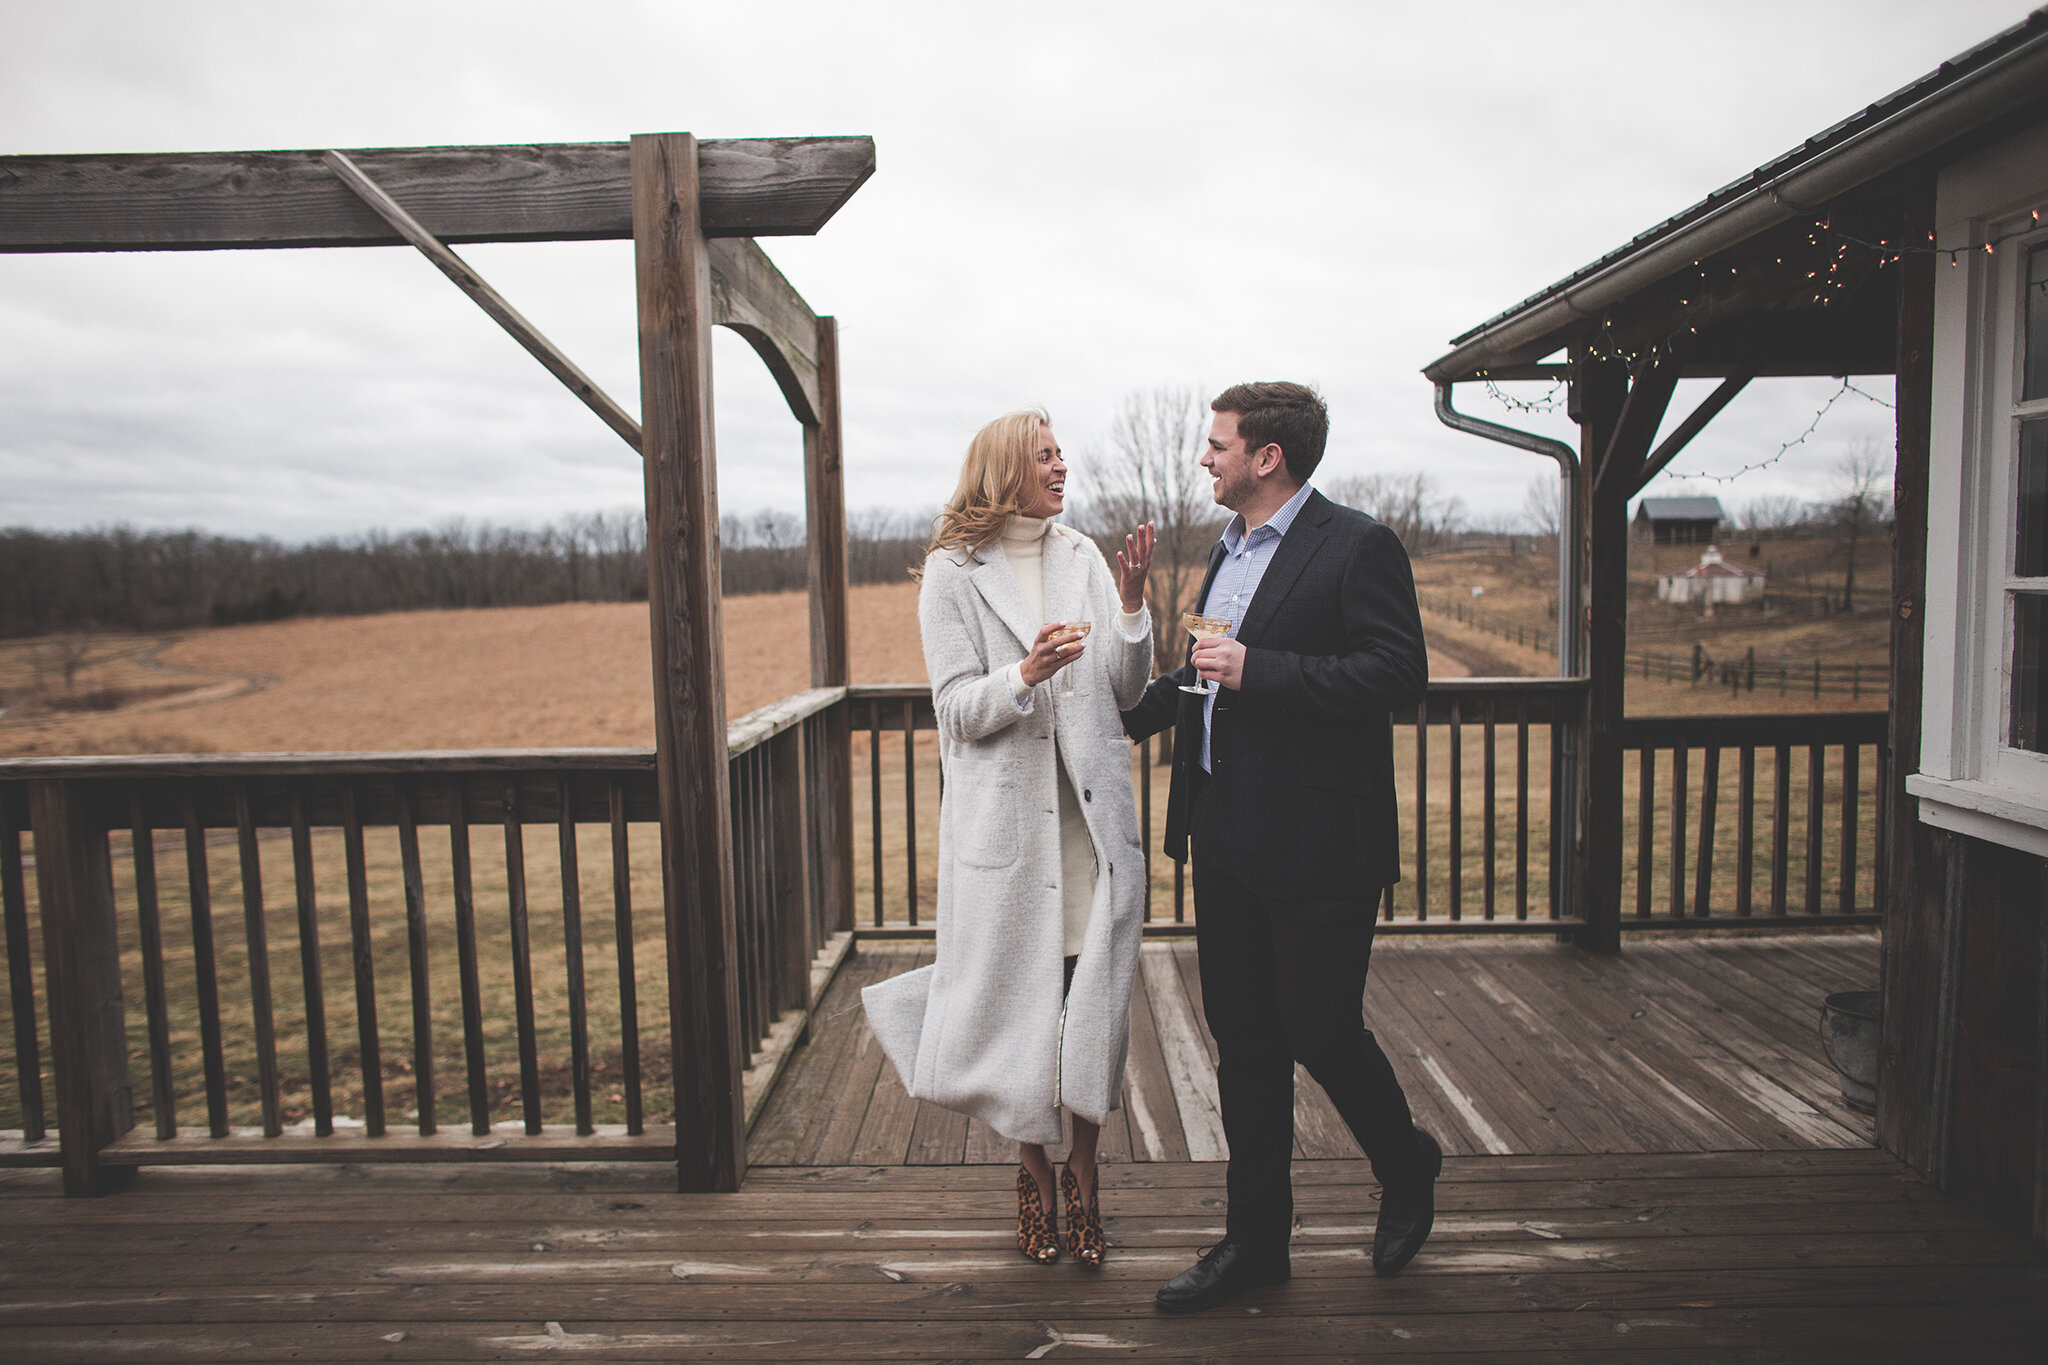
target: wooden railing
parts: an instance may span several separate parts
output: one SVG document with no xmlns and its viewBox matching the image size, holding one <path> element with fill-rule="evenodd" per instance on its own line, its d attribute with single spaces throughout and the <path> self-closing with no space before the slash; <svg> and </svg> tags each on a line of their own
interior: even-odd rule
<svg viewBox="0 0 2048 1365">
<path fill-rule="evenodd" d="M 665 1099 L 643 1076 L 642 1057 L 667 1063 L 669 1024 L 654 751 L 636 749 L 0 762 L 0 872 L 16 1065 L 0 1105 L 0 1163 L 63 1164 L 89 1186 L 124 1167 L 165 1162 L 482 1159 L 668 1159 L 675 1147 Z M 850 939 L 830 754 L 843 691 L 823 688 L 791 698 L 728 727 L 738 998 L 750 1118 Z M 153 1136 L 131 1131 L 130 1048 L 146 1065 Z M 23 835 L 32 831 L 42 955 L 33 950 Z M 529 832 L 551 829 L 549 867 L 529 884 Z M 503 862 L 471 846 L 476 829 L 502 829 Z M 240 933 L 216 922 L 219 901 L 240 900 Z M 39 1021 L 34 966 L 40 955 L 48 987 Z M 57 1094 L 53 1126 L 45 1089 L 46 1064 Z M 442 1129 L 458 1113 L 467 1133 Z"/>
<path fill-rule="evenodd" d="M 1885 899 L 1884 794 L 1888 789 L 1887 715 L 1881 711 L 1831 714 L 1641 718 L 1623 722 L 1622 746 L 1637 753 L 1633 776 L 1634 904 L 1621 920 L 1624 930 L 1764 922 L 1782 927 L 1877 923 Z M 1732 772 L 1722 759 L 1732 749 Z"/>
<path fill-rule="evenodd" d="M 1859 887 L 1879 896 L 1876 804 L 1885 760 L 1883 712 L 1842 715 L 1657 719 L 1627 722 L 1623 745 L 1645 755 L 1625 777 L 1624 804 L 1636 827 L 1624 831 L 1642 898 L 1653 877 L 1690 878 L 1683 907 L 1655 916 L 1644 898 L 1623 919 L 1624 929 L 1708 927 L 1730 919 L 1791 927 L 1874 922 L 1875 906 L 1859 902 Z M 1397 787 L 1403 836 L 1403 877 L 1380 902 L 1382 932 L 1565 933 L 1584 921 L 1561 900 L 1563 820 L 1564 742 L 1583 697 L 1584 683 L 1557 679 L 1451 679 L 1431 682 L 1425 704 L 1394 716 Z M 864 936 L 924 935 L 931 932 L 940 774 L 930 693 L 918 685 L 851 688 L 856 771 L 856 845 L 864 855 L 856 898 Z M 1150 872 L 1147 932 L 1183 933 L 1195 918 L 1184 867 L 1160 856 L 1166 777 L 1152 740 L 1133 749 L 1133 777 Z M 1754 783 L 1759 748 L 1772 754 L 1771 783 L 1760 791 Z M 1753 836 L 1761 819 L 1772 833 L 1769 858 L 1758 860 Z M 1749 891 L 1760 865 L 1773 874 L 1767 895 Z M 1804 768 L 1776 760 L 1781 750 L 1806 749 Z M 1691 777 L 1683 754 L 1702 751 L 1701 778 Z M 1719 765 L 1723 747 L 1738 751 L 1725 783 Z M 1788 904 L 1786 886 L 1805 887 L 1803 899 Z M 1829 769 L 1824 750 L 1850 748 Z M 1821 813 L 1829 801 L 1842 817 L 1831 824 Z M 1659 751 L 1665 752 L 1663 787 L 1656 784 Z M 1824 882 L 1836 892 L 1826 905 L 1818 889 Z"/>
</svg>

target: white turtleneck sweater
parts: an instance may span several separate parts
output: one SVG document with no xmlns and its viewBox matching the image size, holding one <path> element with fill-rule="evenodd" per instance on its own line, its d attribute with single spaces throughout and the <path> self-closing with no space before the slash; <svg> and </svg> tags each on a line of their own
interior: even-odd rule
<svg viewBox="0 0 2048 1365">
<path fill-rule="evenodd" d="M 1093 901 L 1097 870 L 1093 841 L 1055 742 L 1060 826 L 1064 954 L 1070 957 L 1080 953 Z M 1043 583 L 1043 542 L 1051 523 L 1050 519 L 1011 516 L 999 542 L 1034 623 L 1042 626 L 1046 620 Z M 1128 639 L 1149 638 L 1150 622 L 1142 606 L 1138 613 L 1118 612 L 1116 626 Z M 1023 681 L 1021 664 L 1011 664 L 1005 674 L 1020 707 L 1026 705 L 1033 689 Z"/>
</svg>

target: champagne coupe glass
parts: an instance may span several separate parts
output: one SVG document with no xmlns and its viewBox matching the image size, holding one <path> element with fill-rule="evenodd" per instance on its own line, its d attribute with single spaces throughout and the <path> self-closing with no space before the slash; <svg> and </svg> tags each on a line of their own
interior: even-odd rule
<svg viewBox="0 0 2048 1365">
<path fill-rule="evenodd" d="M 1063 643 L 1078 644 L 1086 639 L 1092 628 L 1092 621 L 1082 620 L 1067 623 L 1057 638 Z M 1077 689 L 1074 684 L 1074 665 L 1070 664 L 1061 671 L 1062 687 L 1053 694 L 1060 699 L 1087 697 L 1087 691 Z"/>
<path fill-rule="evenodd" d="M 1183 615 L 1181 625 L 1197 641 L 1228 636 L 1233 624 L 1226 618 L 1204 616 L 1191 610 Z M 1220 684 L 1210 679 L 1205 685 L 1182 685 L 1180 690 L 1196 695 L 1207 696 L 1215 695 L 1220 689 Z"/>
</svg>

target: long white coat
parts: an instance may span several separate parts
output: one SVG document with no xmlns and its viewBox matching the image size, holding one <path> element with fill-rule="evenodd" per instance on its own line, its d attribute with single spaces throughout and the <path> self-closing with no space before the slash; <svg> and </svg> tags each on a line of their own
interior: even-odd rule
<svg viewBox="0 0 2048 1365">
<path fill-rule="evenodd" d="M 911 1095 L 981 1119 L 1011 1140 L 1054 1144 L 1062 1139 L 1061 1105 L 1098 1124 L 1118 1106 L 1128 1046 L 1130 994 L 1139 956 L 1146 867 L 1132 794 L 1130 747 L 1118 713 L 1136 703 L 1150 677 L 1151 641 L 1126 639 L 1116 625 L 1120 606 L 1109 569 L 1094 542 L 1055 523 L 1042 542 L 1045 619 L 1096 623 L 1082 659 L 1032 690 L 1022 711 L 1003 670 L 1025 657 L 1038 626 L 998 544 L 972 554 L 937 551 L 926 560 L 919 602 L 922 641 L 935 703 L 944 776 L 940 820 L 935 963 L 867 988 L 862 994 L 870 1025 Z M 1098 874 L 1086 937 L 1062 1008 L 1063 930 L 1056 751 L 1063 760 L 1094 845 Z M 1063 700 L 1052 695 L 1069 675 L 1084 697 Z"/>
</svg>

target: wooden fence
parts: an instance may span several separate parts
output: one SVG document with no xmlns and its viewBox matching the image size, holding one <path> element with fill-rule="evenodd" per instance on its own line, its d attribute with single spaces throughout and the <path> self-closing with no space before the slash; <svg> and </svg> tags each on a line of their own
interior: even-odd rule
<svg viewBox="0 0 2048 1365">
<path fill-rule="evenodd" d="M 1624 833 L 1640 888 L 1654 876 L 1694 878 L 1690 896 L 1662 915 L 1640 899 L 1624 929 L 1774 920 L 1787 927 L 1874 922 L 1879 898 L 1878 801 L 1886 755 L 1884 713 L 1846 713 L 1791 717 L 1728 716 L 1628 721 L 1622 742 L 1643 757 L 1625 779 L 1625 807 L 1635 826 Z M 1564 738 L 1583 696 L 1583 683 L 1553 679 L 1451 679 L 1431 682 L 1425 705 L 1394 716 L 1397 787 L 1403 830 L 1403 877 L 1380 902 L 1382 932 L 1562 932 L 1581 922 L 1559 901 L 1562 778 Z M 930 696 L 922 687 L 867 686 L 851 688 L 858 792 L 860 933 L 870 936 L 920 936 L 931 932 L 941 774 Z M 1150 874 L 1146 922 L 1150 934 L 1184 932 L 1195 917 L 1184 868 L 1160 857 L 1166 778 L 1152 740 L 1134 747 L 1134 781 Z M 1771 833 L 1770 854 L 1760 861 L 1753 835 L 1761 818 Z M 1771 763 L 1768 787 L 1755 786 L 1760 749 Z M 1766 895 L 1753 894 L 1758 868 L 1773 877 Z M 1734 749 L 1736 762 L 1723 774 L 1722 750 Z M 1654 783 L 1664 753 L 1664 785 Z"/>
<path fill-rule="evenodd" d="M 79 1188 L 103 1188 L 139 1164 L 225 1161 L 671 1159 L 675 1150 L 665 1063 L 694 1002 L 674 1000 L 675 928 L 663 924 L 655 753 L 651 749 L 0 761 L 0 881 L 16 1065 L 0 1082 L 0 1164 L 63 1164 Z M 735 912 L 731 941 L 750 1118 L 809 1018 L 859 919 L 870 936 L 930 934 L 941 782 L 930 693 L 922 687 L 816 688 L 733 723 L 727 731 Z M 1628 720 L 1622 742 L 1639 756 L 1624 778 L 1635 901 L 1626 930 L 1873 923 L 1882 900 L 1883 714 Z M 1585 923 L 1560 897 L 1557 871 L 1574 850 L 1561 796 L 1585 684 L 1570 679 L 1434 682 L 1421 706 L 1394 718 L 1405 876 L 1380 905 L 1383 932 L 1569 933 Z M 1182 867 L 1158 856 L 1166 772 L 1150 742 L 1132 750 L 1151 884 L 1147 932 L 1186 932 L 1196 916 Z M 154 1131 L 131 1128 L 145 1102 Z"/>
<path fill-rule="evenodd" d="M 0 870 L 16 1063 L 4 1089 L 19 1128 L 0 1136 L 0 1164 L 77 1164 L 83 1177 L 160 1162 L 673 1158 L 669 1103 L 643 1076 L 642 1056 L 667 1066 L 669 1023 L 653 749 L 20 761 L 0 764 Z M 740 1035 L 755 1064 L 747 1086 L 750 1118 L 851 938 L 832 788 L 835 689 L 817 689 L 737 721 L 728 729 Z M 46 1013 L 38 1019 L 22 834 L 33 831 Z M 131 1132 L 130 1049 L 145 1065 L 153 1133 Z M 241 902 L 240 933 L 216 923 L 219 881 Z M 502 863 L 472 845 L 477 831 L 502 832 Z M 289 925 L 298 970 L 273 973 L 289 953 L 271 940 Z M 597 1103 L 593 1047 L 614 1065 Z M 182 869 L 159 869 L 158 854 L 182 844 Z M 168 953 L 166 902 L 183 911 Z M 605 940 L 599 962 L 585 950 L 589 930 Z M 295 1113 L 286 1115 L 286 1061 Z M 129 1037 L 139 1003 L 143 1036 Z"/>
</svg>

